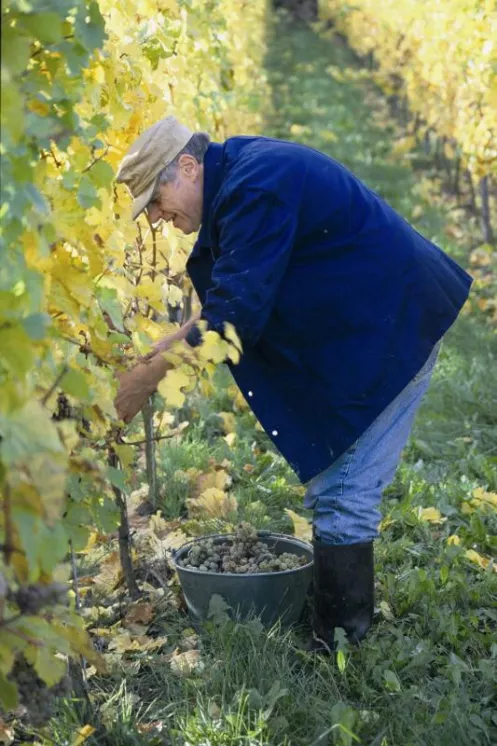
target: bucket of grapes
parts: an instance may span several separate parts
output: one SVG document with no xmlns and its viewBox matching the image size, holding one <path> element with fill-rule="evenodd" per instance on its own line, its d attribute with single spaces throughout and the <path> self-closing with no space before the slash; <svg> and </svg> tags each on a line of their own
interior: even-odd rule
<svg viewBox="0 0 497 746">
<path fill-rule="evenodd" d="M 264 624 L 270 625 L 278 619 L 286 626 L 299 621 L 312 576 L 313 554 L 310 544 L 293 537 L 267 531 L 258 531 L 248 524 L 241 523 L 234 534 L 209 535 L 189 542 L 173 553 L 173 559 L 189 611 L 193 618 L 199 620 L 208 620 L 211 598 L 216 595 L 223 598 L 233 619 L 245 619 L 253 615 L 258 616 Z"/>
</svg>

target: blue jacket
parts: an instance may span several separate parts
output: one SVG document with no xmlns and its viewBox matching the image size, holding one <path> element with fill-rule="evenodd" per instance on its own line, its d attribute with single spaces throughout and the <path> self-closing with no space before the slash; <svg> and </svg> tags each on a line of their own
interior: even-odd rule
<svg viewBox="0 0 497 746">
<path fill-rule="evenodd" d="M 331 465 L 364 431 L 420 370 L 435 344 L 453 323 L 468 295 L 472 279 L 453 260 L 423 236 L 341 164 L 320 152 L 297 144 L 259 137 L 235 137 L 209 146 L 204 163 L 204 198 L 202 226 L 186 267 L 202 304 L 202 316 L 211 328 L 222 331 L 224 321 L 233 323 L 244 346 L 240 363 L 229 367 L 247 402 L 278 449 L 304 483 Z M 199 341 L 195 329 L 188 339 L 194 344 Z"/>
</svg>

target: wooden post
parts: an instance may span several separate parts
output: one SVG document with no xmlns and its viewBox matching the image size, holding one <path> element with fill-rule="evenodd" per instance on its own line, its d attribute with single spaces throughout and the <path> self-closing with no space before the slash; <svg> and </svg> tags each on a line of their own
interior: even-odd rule
<svg viewBox="0 0 497 746">
<path fill-rule="evenodd" d="M 480 181 L 479 186 L 481 205 L 481 223 L 484 242 L 491 244 L 494 240 L 493 232 L 491 223 L 490 210 L 489 181 L 488 176 L 484 176 Z"/>
<path fill-rule="evenodd" d="M 153 403 L 153 398 L 150 396 L 143 408 L 142 413 L 144 425 L 145 439 L 145 445 L 146 467 L 147 479 L 149 487 L 148 499 L 154 510 L 157 508 L 158 496 L 157 471 L 156 466 L 156 451 L 153 427 L 153 416 L 154 412 Z"/>
<path fill-rule="evenodd" d="M 119 544 L 120 560 L 127 588 L 132 598 L 135 599 L 141 595 L 134 574 L 131 555 L 131 547 L 129 525 L 128 521 L 126 500 L 124 495 L 117 485 L 112 484 L 112 489 L 114 493 L 116 503 L 119 509 L 120 515 L 120 520 L 118 533 L 119 537 Z M 116 453 L 111 449 L 109 456 L 109 465 L 117 469 L 121 466 Z"/>
</svg>

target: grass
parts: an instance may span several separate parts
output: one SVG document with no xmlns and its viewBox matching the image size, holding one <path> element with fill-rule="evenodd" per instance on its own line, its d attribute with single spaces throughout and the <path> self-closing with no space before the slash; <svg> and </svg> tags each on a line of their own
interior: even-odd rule
<svg viewBox="0 0 497 746">
<path fill-rule="evenodd" d="M 311 657 L 300 650 L 298 631 L 264 630 L 256 620 L 243 624 L 220 619 L 208 623 L 196 639 L 204 666 L 182 676 L 175 675 L 165 655 L 140 653 L 122 660 L 113 676 L 92 679 L 93 709 L 83 714 L 67 702 L 49 729 L 55 743 L 67 743 L 78 722 L 97 722 L 100 730 L 86 742 L 95 746 L 193 745 L 198 746 L 318 746 L 360 743 L 372 746 L 462 746 L 497 742 L 497 715 L 494 678 L 497 655 L 497 574 L 479 567 L 465 552 L 474 550 L 484 557 L 497 556 L 496 511 L 470 503 L 475 489 L 497 491 L 497 394 L 495 376 L 497 351 L 495 335 L 482 313 L 475 309 L 460 318 L 445 339 L 434 378 L 395 479 L 383 501 L 382 537 L 377 543 L 377 605 L 374 628 L 359 649 L 344 649 L 339 660 Z M 400 130 L 389 118 L 385 99 L 377 92 L 339 38 L 304 28 L 279 27 L 272 39 L 267 65 L 273 90 L 274 110 L 267 123 L 266 134 L 303 141 L 343 161 L 426 234 L 465 264 L 478 227 L 462 213 L 455 213 L 429 164 L 421 170 L 421 156 L 397 157 L 392 145 Z M 174 473 L 192 467 L 207 469 L 211 458 L 218 464 L 227 458 L 241 517 L 289 533 L 292 528 L 282 509 L 303 510 L 297 480 L 260 431 L 249 412 L 236 412 L 236 441 L 227 446 L 218 413 L 234 410 L 226 371 L 220 370 L 212 397 L 192 396 L 186 414 L 192 423 L 183 439 L 160 446 L 159 473 L 165 487 L 161 509 L 168 519 L 184 515 L 189 486 Z M 188 618 L 166 603 L 153 623 L 157 631 L 168 636 L 168 650 L 187 650 L 193 634 Z M 464 228 L 457 241 L 447 236 L 447 227 L 458 216 Z M 426 522 L 418 510 L 433 507 L 440 511 L 440 522 Z"/>
</svg>

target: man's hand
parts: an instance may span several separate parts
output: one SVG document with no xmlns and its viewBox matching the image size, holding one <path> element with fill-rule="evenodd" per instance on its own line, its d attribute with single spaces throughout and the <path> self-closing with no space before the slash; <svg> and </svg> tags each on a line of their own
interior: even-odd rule
<svg viewBox="0 0 497 746">
<path fill-rule="evenodd" d="M 128 424 L 144 406 L 148 398 L 156 389 L 158 382 L 153 374 L 153 369 L 150 363 L 141 363 L 130 370 L 116 375 L 119 382 L 119 389 L 114 402 L 117 413 L 120 419 Z"/>
<path fill-rule="evenodd" d="M 145 361 L 149 361 L 158 354 L 166 352 L 170 349 L 175 342 L 182 341 L 188 333 L 193 325 L 199 320 L 201 314 L 198 314 L 193 317 L 177 331 L 160 340 L 153 348 L 143 359 Z"/>
<path fill-rule="evenodd" d="M 198 320 L 199 316 L 195 316 L 175 333 L 161 340 L 147 356 L 137 365 L 130 370 L 116 375 L 119 382 L 119 389 L 114 402 L 118 417 L 128 424 L 144 406 L 148 398 L 156 389 L 159 383 L 171 367 L 160 353 L 166 352 L 175 342 L 183 340 L 193 324 Z"/>
</svg>

